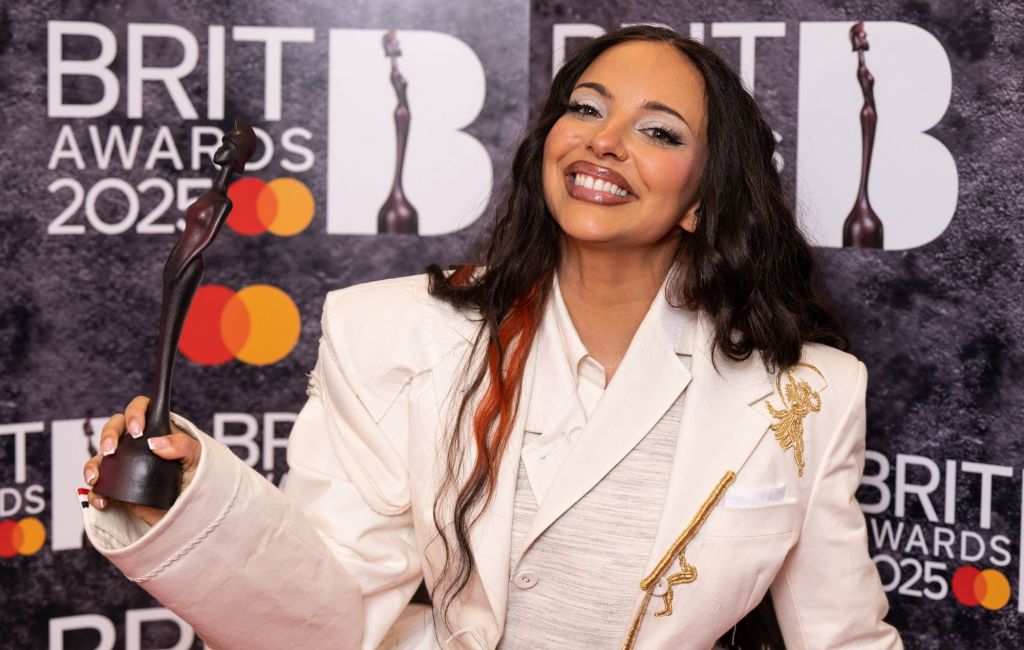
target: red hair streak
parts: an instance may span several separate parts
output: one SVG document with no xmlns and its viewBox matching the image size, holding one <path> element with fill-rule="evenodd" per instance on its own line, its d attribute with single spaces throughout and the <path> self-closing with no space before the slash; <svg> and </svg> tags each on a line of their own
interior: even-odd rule
<svg viewBox="0 0 1024 650">
<path fill-rule="evenodd" d="M 487 352 L 488 374 L 488 386 L 473 415 L 472 428 L 477 457 L 467 485 L 478 485 L 485 480 L 487 487 L 487 502 L 489 502 L 497 480 L 499 463 L 509 439 L 518 407 L 526 362 L 537 329 L 540 291 L 535 285 L 513 308 L 497 329 L 499 342 L 490 341 Z M 451 280 L 452 284 L 461 285 L 468 283 L 475 269 L 476 265 L 463 265 L 454 273 Z"/>
</svg>

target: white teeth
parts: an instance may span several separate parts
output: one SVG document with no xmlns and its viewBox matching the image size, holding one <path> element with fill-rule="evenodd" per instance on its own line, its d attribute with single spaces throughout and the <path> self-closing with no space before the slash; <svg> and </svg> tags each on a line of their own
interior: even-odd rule
<svg viewBox="0 0 1024 650">
<path fill-rule="evenodd" d="M 578 173 L 574 175 L 574 183 L 575 185 L 623 197 L 628 196 L 628 192 L 613 183 L 584 174 Z"/>
</svg>

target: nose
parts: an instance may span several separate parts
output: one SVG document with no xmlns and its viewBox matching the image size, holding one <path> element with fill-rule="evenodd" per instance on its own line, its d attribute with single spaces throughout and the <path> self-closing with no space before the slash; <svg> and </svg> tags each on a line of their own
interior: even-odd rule
<svg viewBox="0 0 1024 650">
<path fill-rule="evenodd" d="M 610 121 L 597 126 L 588 143 L 588 149 L 598 158 L 610 157 L 618 161 L 623 161 L 627 156 L 622 136 L 622 128 Z"/>
</svg>

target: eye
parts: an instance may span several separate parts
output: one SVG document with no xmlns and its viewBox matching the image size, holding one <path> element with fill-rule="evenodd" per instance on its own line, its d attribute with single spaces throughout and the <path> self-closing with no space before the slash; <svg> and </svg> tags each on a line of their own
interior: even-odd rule
<svg viewBox="0 0 1024 650">
<path fill-rule="evenodd" d="M 600 110 L 595 106 L 591 104 L 574 101 L 570 101 L 567 106 L 567 112 L 574 114 L 582 118 L 598 118 L 602 117 Z"/>
<path fill-rule="evenodd" d="M 682 144 L 682 140 L 677 132 L 669 128 L 657 126 L 653 126 L 641 129 L 642 134 L 643 133 L 654 142 L 670 146 L 678 146 Z"/>
</svg>

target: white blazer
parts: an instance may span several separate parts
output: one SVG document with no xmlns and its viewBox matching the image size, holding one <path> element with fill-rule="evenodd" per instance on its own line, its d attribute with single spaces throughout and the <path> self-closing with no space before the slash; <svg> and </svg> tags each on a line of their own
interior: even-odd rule
<svg viewBox="0 0 1024 650">
<path fill-rule="evenodd" d="M 128 576 L 193 625 L 208 645 L 217 648 L 354 648 L 495 648 L 501 639 L 507 601 L 513 500 L 523 430 L 521 417 L 504 458 L 492 502 L 471 532 L 476 571 L 451 610 L 451 625 L 407 601 L 423 578 L 432 590 L 444 555 L 432 517 L 446 430 L 477 323 L 427 294 L 425 275 L 367 284 L 330 293 L 325 305 L 319 360 L 311 376 L 309 397 L 291 433 L 288 454 L 290 468 L 283 494 L 233 455 L 182 418 L 177 422 L 200 440 L 203 450 L 195 479 L 164 518 L 151 530 L 119 508 L 84 511 L 91 541 Z M 703 321 L 694 330 L 692 370 L 685 369 L 668 337 L 637 337 L 618 368 L 594 425 L 614 428 L 618 436 L 593 435 L 604 444 L 576 444 L 559 477 L 539 507 L 527 539 L 527 546 L 622 459 L 685 389 L 689 391 L 666 500 L 644 576 L 637 576 L 633 625 L 621 633 L 624 648 L 709 648 L 770 590 L 787 648 L 902 648 L 897 632 L 882 621 L 888 605 L 868 549 L 864 518 L 854 497 L 864 465 L 866 369 L 855 357 L 823 345 L 806 345 L 801 365 L 791 373 L 768 375 L 756 354 L 743 363 L 707 354 L 710 330 Z M 529 396 L 532 377 L 551 361 L 529 356 L 522 396 Z M 572 630 L 566 630 L 566 648 L 572 647 Z"/>
</svg>

